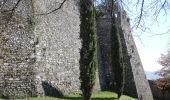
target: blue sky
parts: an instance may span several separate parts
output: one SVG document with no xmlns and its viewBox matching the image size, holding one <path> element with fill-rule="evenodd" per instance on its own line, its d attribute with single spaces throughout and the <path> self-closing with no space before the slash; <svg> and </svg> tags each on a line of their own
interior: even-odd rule
<svg viewBox="0 0 170 100">
<path fill-rule="evenodd" d="M 147 71 L 156 71 L 162 68 L 162 66 L 158 64 L 157 59 L 158 61 L 158 59 L 161 55 L 162 53 L 166 53 L 168 47 L 168 43 L 170 39 L 170 35 L 169 34 L 161 35 L 152 36 L 152 34 L 144 32 L 143 32 L 141 36 L 140 34 L 140 40 L 139 38 L 135 36 L 135 34 L 136 34 L 138 33 L 133 33 L 134 35 L 135 42 L 136 42 L 136 46 L 137 46 L 140 57 L 143 64 L 144 70 Z M 164 24 L 158 26 L 156 25 L 151 26 L 151 30 L 156 33 L 162 33 L 160 32 L 165 31 L 168 29 L 164 29 Z M 170 24 L 170 20 L 168 21 Z M 170 18 L 170 16 L 168 17 Z"/>
<path fill-rule="evenodd" d="M 134 30 L 133 34 L 140 57 L 143 64 L 144 70 L 146 71 L 150 71 L 152 72 L 157 71 L 163 67 L 157 62 L 162 53 L 165 54 L 167 51 L 168 47 L 168 43 L 170 43 L 170 32 L 166 34 L 162 35 L 156 35 L 159 34 L 166 33 L 169 28 L 170 30 L 170 19 L 167 18 L 170 18 L 170 14 L 164 15 L 164 14 L 162 11 L 159 15 L 157 19 L 158 20 L 154 20 L 154 16 L 151 16 L 151 14 L 153 13 L 152 11 L 150 15 L 146 14 L 145 17 L 145 27 L 151 28 L 150 29 L 150 31 L 148 31 L 144 32 L 139 29 L 141 28 L 135 29 Z M 133 27 L 133 23 L 135 18 L 137 14 L 140 10 L 140 5 L 138 9 L 137 7 L 136 9 L 135 5 L 133 9 L 132 7 L 132 12 L 134 13 L 129 13 L 129 15 L 131 19 L 131 24 Z M 142 21 L 141 24 L 143 23 Z"/>
<path fill-rule="evenodd" d="M 138 28 L 133 28 L 132 32 L 134 37 L 135 42 L 138 49 L 139 54 L 145 71 L 154 72 L 159 70 L 163 67 L 157 62 L 162 53 L 165 54 L 167 51 L 168 47 L 168 43 L 170 43 L 170 32 L 166 34 L 162 35 L 156 35 L 159 34 L 166 33 L 169 28 L 170 30 L 170 19 L 167 18 L 170 18 L 170 14 L 168 13 L 167 12 L 166 16 L 163 10 L 158 14 L 158 16 L 156 20 L 154 15 L 153 17 L 154 12 L 162 6 L 159 4 L 157 5 L 151 5 L 154 4 L 149 2 L 153 2 L 155 0 L 145 0 L 145 1 L 144 10 L 142 18 L 144 18 L 145 19 L 141 21 L 139 26 Z M 141 9 L 141 4 L 142 4 L 141 0 L 138 1 L 140 1 L 138 5 L 136 7 L 137 1 L 132 0 L 128 0 L 127 6 L 124 7 L 128 14 L 131 20 L 131 27 L 135 26 L 136 27 L 138 25 L 136 24 L 139 20 L 137 16 L 139 16 Z M 148 4 L 150 8 L 152 6 L 154 7 L 152 8 L 146 9 L 145 8 L 148 8 Z M 147 30 L 145 31 L 140 30 L 143 29 L 146 28 Z M 161 0 L 159 1 L 163 1 L 165 0 Z M 126 7 L 128 6 L 129 8 Z M 166 11 L 168 12 L 168 10 Z M 149 28 L 149 30 L 147 29 Z"/>
</svg>

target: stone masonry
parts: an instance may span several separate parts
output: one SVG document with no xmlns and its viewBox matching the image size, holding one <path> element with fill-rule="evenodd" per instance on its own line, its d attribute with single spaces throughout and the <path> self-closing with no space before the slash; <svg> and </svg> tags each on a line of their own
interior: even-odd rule
<svg viewBox="0 0 170 100">
<path fill-rule="evenodd" d="M 46 94 L 53 95 L 58 92 L 54 92 L 48 93 L 48 91 L 55 90 L 59 92 L 61 94 L 66 94 L 70 92 L 71 91 L 78 91 L 79 89 L 80 84 L 79 79 L 79 60 L 80 56 L 79 54 L 79 50 L 81 46 L 81 42 L 79 39 L 79 31 L 80 31 L 79 27 L 80 23 L 79 16 L 78 4 L 77 0 L 66 0 L 61 8 L 58 10 L 49 14 L 45 14 L 55 9 L 60 6 L 63 1 L 64 0 L 33 0 L 34 16 L 33 22 L 35 23 L 33 33 L 35 34 L 36 50 L 36 58 L 37 58 L 35 66 L 37 71 L 36 78 L 37 83 L 38 81 L 37 89 L 40 94 Z M 46 91 L 42 91 L 45 89 L 50 89 Z"/>
<path fill-rule="evenodd" d="M 97 24 L 98 45 L 98 66 L 100 70 L 99 71 L 100 83 L 102 91 L 103 90 L 113 90 L 111 82 L 112 76 L 112 68 L 111 59 L 112 61 L 111 54 L 111 44 L 110 35 L 111 23 L 111 19 L 107 18 L 102 18 Z M 121 39 L 123 50 L 124 57 L 125 73 L 125 87 L 124 94 L 134 97 L 137 97 L 136 85 L 135 84 L 133 75 L 130 61 L 129 54 L 127 51 L 127 48 L 126 43 L 124 39 L 124 35 L 120 33 Z M 121 29 L 118 30 L 121 31 Z"/>
<path fill-rule="evenodd" d="M 125 83 L 125 89 L 128 89 L 124 91 L 130 92 L 128 91 L 131 89 L 133 89 L 133 87 L 129 88 L 131 84 L 132 86 L 134 81 L 135 82 L 136 88 L 137 93 L 138 97 L 139 100 L 153 100 L 153 98 L 151 90 L 147 78 L 146 80 L 146 75 L 145 75 L 143 67 L 138 53 L 137 48 L 134 41 L 131 31 L 130 24 L 130 20 L 125 13 L 118 13 L 118 16 L 120 24 L 119 23 L 121 38 L 125 41 L 122 41 L 123 48 L 124 46 L 126 51 L 125 53 L 124 51 L 125 55 L 125 61 L 127 64 L 125 65 L 127 65 L 125 69 L 126 69 L 125 76 L 126 76 Z M 133 74 L 133 79 L 131 75 Z M 129 74 L 129 72 L 132 73 L 132 74 Z"/>
<path fill-rule="evenodd" d="M 2 97 L 6 97 L 6 98 L 10 96 L 13 97 L 32 95 L 32 97 L 35 93 L 34 70 L 34 65 L 35 61 L 34 54 L 35 49 L 34 44 L 34 34 L 32 33 L 32 29 L 31 16 L 32 8 L 30 7 L 31 3 L 29 0 L 22 0 L 19 4 L 16 9 L 12 9 L 16 6 L 18 0 L 10 0 L 4 1 L 6 0 L 0 0 L 0 52 L 0 94 Z"/>
<path fill-rule="evenodd" d="M 0 40 L 1 44 L 0 53 L 1 53 L 0 58 L 0 94 L 4 97 L 12 96 L 17 97 L 17 96 L 38 95 L 47 95 L 56 96 L 66 94 L 73 91 L 79 91 L 79 84 L 80 86 L 79 77 L 79 60 L 80 56 L 79 54 L 79 50 L 81 46 L 81 42 L 79 38 L 79 26 L 80 22 L 79 19 L 78 0 L 66 0 L 61 8 L 54 12 L 49 14 L 45 14 L 60 6 L 63 0 L 14 0 L 8 0 L 6 1 L 0 0 L 1 7 L 0 11 Z M 13 10 L 11 9 L 16 8 Z"/>
</svg>

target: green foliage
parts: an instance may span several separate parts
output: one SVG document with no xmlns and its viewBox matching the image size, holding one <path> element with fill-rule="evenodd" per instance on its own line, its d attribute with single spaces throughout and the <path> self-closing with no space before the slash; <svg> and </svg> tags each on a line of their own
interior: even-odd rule
<svg viewBox="0 0 170 100">
<path fill-rule="evenodd" d="M 93 86 L 95 85 L 96 71 L 96 41 L 95 18 L 94 8 L 93 5 L 92 0 L 80 0 L 80 18 L 81 22 L 80 27 L 80 37 L 82 41 L 82 47 L 80 51 L 80 71 L 81 89 L 83 94 L 84 100 L 90 100 L 91 94 L 92 94 Z"/>
<path fill-rule="evenodd" d="M 112 41 L 111 45 L 112 55 L 111 54 L 112 58 L 113 72 L 113 76 L 114 74 L 113 78 L 114 77 L 113 82 L 115 86 L 114 86 L 118 95 L 118 98 L 120 98 L 121 94 L 122 96 L 124 85 L 124 68 L 123 57 L 122 48 L 120 40 L 120 37 L 116 21 L 116 18 L 114 14 L 113 13 L 112 20 L 111 36 L 111 43 Z"/>
</svg>

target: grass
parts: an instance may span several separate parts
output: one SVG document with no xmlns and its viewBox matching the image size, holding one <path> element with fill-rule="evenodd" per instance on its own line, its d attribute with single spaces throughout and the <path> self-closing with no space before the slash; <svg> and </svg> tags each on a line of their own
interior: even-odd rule
<svg viewBox="0 0 170 100">
<path fill-rule="evenodd" d="M 80 93 L 71 93 L 71 94 L 62 98 L 48 97 L 38 97 L 34 98 L 36 97 L 32 98 L 24 99 L 19 99 L 22 100 L 82 100 L 82 95 L 81 97 Z M 92 98 L 92 100 L 117 100 L 119 99 L 116 99 L 117 95 L 115 93 L 111 92 L 105 92 L 107 91 L 103 92 L 93 93 Z M 138 99 L 132 98 L 128 96 L 123 95 L 119 100 L 136 100 Z"/>
</svg>

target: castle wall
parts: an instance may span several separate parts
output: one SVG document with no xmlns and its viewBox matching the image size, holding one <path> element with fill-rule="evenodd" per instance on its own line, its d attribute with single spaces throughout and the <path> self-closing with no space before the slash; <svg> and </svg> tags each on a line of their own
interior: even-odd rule
<svg viewBox="0 0 170 100">
<path fill-rule="evenodd" d="M 79 38 L 80 27 L 79 10 L 79 5 L 78 0 L 17 0 L 9 1 L 0 1 L 0 51 L 0 94 L 4 97 L 17 97 L 38 95 L 59 96 L 65 95 L 71 92 L 80 91 L 79 70 L 79 61 L 80 57 L 79 50 L 81 47 L 81 41 Z M 96 85 L 94 89 L 96 92 L 100 88 L 99 84 L 98 73 L 96 72 L 97 78 Z"/>
<path fill-rule="evenodd" d="M 136 89 L 138 97 L 139 100 L 153 100 L 153 98 L 151 90 L 147 79 L 146 80 L 146 75 L 145 75 L 141 60 L 140 59 L 137 49 L 137 48 L 134 41 L 131 31 L 129 19 L 126 15 L 122 15 L 124 16 L 118 16 L 119 19 L 120 17 L 120 23 L 122 30 L 123 31 L 121 31 L 124 36 L 121 38 L 125 38 L 122 40 L 125 40 L 126 45 L 127 49 L 126 48 L 129 57 L 125 59 L 129 59 L 130 63 L 129 63 L 130 65 L 128 69 L 129 70 L 128 72 L 126 67 L 126 73 L 130 72 L 131 74 L 131 70 L 134 78 L 134 80 L 136 87 Z M 133 76 L 131 76 L 129 73 L 130 76 L 126 75 L 127 79 L 126 80 L 127 84 L 125 84 L 130 86 L 130 84 L 131 84 L 128 78 Z M 126 87 L 128 87 L 127 85 Z"/>
<path fill-rule="evenodd" d="M 34 16 L 34 23 L 35 21 L 34 29 L 36 45 L 36 56 L 37 58 L 36 63 L 36 67 L 37 75 L 36 73 L 37 88 L 39 93 L 42 94 L 54 96 L 65 94 L 75 91 L 79 91 L 80 84 L 79 77 L 79 59 L 80 57 L 79 50 L 81 47 L 81 42 L 79 38 L 79 34 L 80 28 L 79 29 L 80 22 L 79 17 L 78 0 L 66 0 L 61 7 L 61 8 L 49 14 L 45 14 L 59 7 L 63 1 L 64 0 L 33 0 Z"/>
<path fill-rule="evenodd" d="M 134 41 L 132 36 L 129 19 L 126 15 L 120 16 L 120 15 L 116 18 L 118 18 L 118 27 L 121 39 L 121 43 L 123 48 L 124 61 L 125 67 L 125 79 L 124 90 L 124 94 L 134 97 L 138 98 L 140 100 L 153 100 L 152 94 L 147 80 L 144 72 L 143 68 L 137 49 Z M 110 90 L 112 86 L 111 85 L 112 72 L 111 55 L 111 47 L 110 49 L 111 43 L 110 37 L 111 23 L 111 18 L 101 18 L 100 20 L 99 18 L 97 25 L 98 45 L 98 55 L 99 73 L 101 89 L 106 90 Z"/>
<path fill-rule="evenodd" d="M 97 26 L 98 44 L 98 62 L 99 73 L 101 89 L 104 90 L 113 90 L 112 81 L 112 72 L 113 74 L 111 61 L 112 60 L 111 55 L 111 42 L 110 38 L 111 24 L 111 19 L 109 18 L 100 18 L 102 19 L 98 20 Z M 125 83 L 124 88 L 125 86 L 124 94 L 135 97 L 137 97 L 136 85 L 135 84 L 132 70 L 130 61 L 129 54 L 127 51 L 126 41 L 125 41 L 124 37 L 124 33 L 123 33 L 121 28 L 119 28 L 120 38 L 121 36 L 121 42 L 123 49 L 124 60 L 125 70 Z"/>
<path fill-rule="evenodd" d="M 120 23 L 118 24 L 121 26 L 120 24 L 123 24 L 122 25 L 123 27 L 120 27 L 119 26 L 119 32 L 121 40 L 122 48 L 123 48 L 122 52 L 123 50 L 123 54 L 125 69 L 125 79 L 124 90 L 124 94 L 134 97 L 138 98 L 138 97 L 135 81 L 134 79 L 132 67 L 133 63 L 131 63 L 131 55 L 133 55 L 133 53 L 129 52 L 128 47 L 128 45 L 132 45 L 132 44 L 134 41 L 130 43 L 127 39 L 127 33 L 128 32 L 130 33 L 128 33 L 129 35 L 128 36 L 131 36 L 131 34 L 130 30 L 127 31 L 127 29 L 128 28 L 130 28 L 130 25 L 128 21 L 128 17 L 127 19 L 125 15 L 123 19 L 122 17 L 122 20 L 125 22 L 121 23 L 121 22 L 121 20 L 119 20 Z M 125 25 L 129 26 L 128 27 L 124 27 L 124 26 Z M 132 36 L 131 39 L 133 39 Z"/>
<path fill-rule="evenodd" d="M 1 4 L 0 8 L 0 96 L 3 97 L 14 97 L 31 95 L 35 95 L 35 91 L 34 76 L 34 71 L 33 69 L 35 60 L 34 55 L 34 50 L 35 52 L 34 45 L 34 34 L 32 33 L 31 20 L 31 14 L 32 10 L 30 6 L 31 2 L 28 0 L 24 0 L 20 1 L 16 8 L 15 7 L 17 0 L 9 0 L 5 1 L 1 0 L 0 3 Z"/>
<path fill-rule="evenodd" d="M 114 86 L 111 86 L 112 73 L 111 69 L 112 71 L 112 67 L 111 60 L 112 60 L 111 55 L 111 45 L 110 36 L 111 24 L 111 20 L 107 18 L 102 18 L 98 20 L 97 21 L 97 42 L 98 40 L 97 47 L 97 51 L 98 65 L 99 73 L 99 77 L 100 81 L 99 79 L 100 85 L 102 90 L 109 90 Z"/>
</svg>

